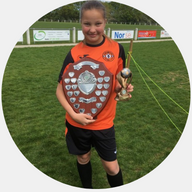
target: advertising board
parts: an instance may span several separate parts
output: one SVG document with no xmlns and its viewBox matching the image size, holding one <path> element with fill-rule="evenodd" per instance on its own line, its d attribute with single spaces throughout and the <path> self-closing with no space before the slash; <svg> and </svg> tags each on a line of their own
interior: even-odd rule
<svg viewBox="0 0 192 192">
<path fill-rule="evenodd" d="M 156 30 L 139 30 L 138 33 L 138 39 L 145 39 L 156 38 Z"/>
<path fill-rule="evenodd" d="M 83 30 L 78 30 L 78 36 L 77 34 L 78 38 L 78 41 L 80 41 L 84 39 L 84 35 L 82 31 Z"/>
<path fill-rule="evenodd" d="M 110 38 L 115 39 L 132 39 L 134 36 L 134 30 L 117 30 L 119 31 L 115 30 L 112 30 L 112 37 Z"/>
<path fill-rule="evenodd" d="M 172 37 L 166 32 L 168 31 L 162 30 L 161 30 L 160 34 L 160 38 L 165 38 Z"/>
<path fill-rule="evenodd" d="M 18 42 L 23 42 L 23 35 L 19 38 Z"/>
<path fill-rule="evenodd" d="M 70 39 L 70 30 L 33 30 L 33 39 L 35 42 L 40 41 L 69 41 Z"/>
</svg>

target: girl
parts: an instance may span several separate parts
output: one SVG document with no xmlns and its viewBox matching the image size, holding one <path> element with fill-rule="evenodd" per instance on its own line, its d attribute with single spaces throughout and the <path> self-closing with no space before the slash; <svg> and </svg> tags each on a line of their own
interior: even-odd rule
<svg viewBox="0 0 192 192">
<path fill-rule="evenodd" d="M 56 95 L 61 104 L 66 111 L 66 140 L 69 153 L 73 154 L 77 156 L 77 167 L 83 188 L 92 188 L 92 171 L 90 159 L 91 153 L 91 147 L 94 146 L 100 156 L 102 164 L 106 172 L 108 181 L 111 187 L 123 185 L 122 173 L 117 160 L 117 154 L 113 121 L 115 117 L 116 106 L 115 95 L 122 89 L 116 78 L 117 73 L 123 69 L 125 64 L 125 55 L 123 47 L 116 42 L 108 38 L 104 33 L 106 22 L 106 15 L 105 8 L 99 1 L 88 1 L 82 5 L 81 12 L 81 25 L 84 36 L 84 40 L 71 49 L 64 61 L 59 77 Z M 104 63 L 107 68 L 113 75 L 113 86 L 111 95 L 106 105 L 98 115 L 96 121 L 91 115 L 80 113 L 75 113 L 70 105 L 65 98 L 62 87 L 62 76 L 65 72 L 70 64 L 78 61 L 85 57 L 87 57 Z M 128 92 L 132 92 L 134 87 L 130 84 L 128 87 Z"/>
</svg>

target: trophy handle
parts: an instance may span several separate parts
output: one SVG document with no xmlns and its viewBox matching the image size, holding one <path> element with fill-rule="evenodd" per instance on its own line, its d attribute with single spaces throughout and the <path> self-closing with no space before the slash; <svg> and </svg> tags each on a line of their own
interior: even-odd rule
<svg viewBox="0 0 192 192">
<path fill-rule="evenodd" d="M 133 76 L 131 71 L 130 76 L 128 79 L 127 86 L 130 84 L 131 84 L 132 78 Z"/>
</svg>

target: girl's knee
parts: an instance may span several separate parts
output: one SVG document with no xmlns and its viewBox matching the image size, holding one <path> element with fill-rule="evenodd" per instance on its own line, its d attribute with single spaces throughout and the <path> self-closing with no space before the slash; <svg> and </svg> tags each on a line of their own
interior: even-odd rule
<svg viewBox="0 0 192 192">
<path fill-rule="evenodd" d="M 81 155 L 77 155 L 77 159 L 80 164 L 87 164 L 90 160 L 91 152 L 88 152 L 88 153 Z"/>
<path fill-rule="evenodd" d="M 113 167 L 108 167 L 107 171 L 106 169 L 107 174 L 112 176 L 118 174 L 119 170 L 119 166 L 111 166 Z"/>
<path fill-rule="evenodd" d="M 107 173 L 107 174 L 112 175 L 116 175 L 119 171 L 120 168 L 119 167 L 117 160 L 113 161 L 114 162 L 109 162 L 102 160 L 102 163 L 104 168 Z"/>
</svg>

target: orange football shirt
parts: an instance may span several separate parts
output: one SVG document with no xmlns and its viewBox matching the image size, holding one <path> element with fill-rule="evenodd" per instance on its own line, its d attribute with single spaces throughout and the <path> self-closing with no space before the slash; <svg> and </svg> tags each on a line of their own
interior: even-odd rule
<svg viewBox="0 0 192 192">
<path fill-rule="evenodd" d="M 75 122 L 69 115 L 70 114 L 66 113 L 66 119 L 68 123 L 76 127 L 93 130 L 98 130 L 107 129 L 113 126 L 113 121 L 115 117 L 116 111 L 116 107 L 117 101 L 115 100 L 116 94 L 114 90 L 115 88 L 115 81 L 117 73 L 123 69 L 125 65 L 125 54 L 122 45 L 113 40 L 106 38 L 104 38 L 103 42 L 100 44 L 95 46 L 89 45 L 87 45 L 82 42 L 81 42 L 71 49 L 67 56 L 65 60 L 59 76 L 59 80 L 58 80 L 62 85 L 62 77 L 63 73 L 67 70 L 70 63 L 76 62 L 85 57 L 91 58 L 95 60 L 99 61 L 105 64 L 106 68 L 113 74 L 113 85 L 112 89 L 111 94 L 107 103 L 101 112 L 99 113 L 95 122 L 88 125 L 84 126 Z"/>
</svg>

